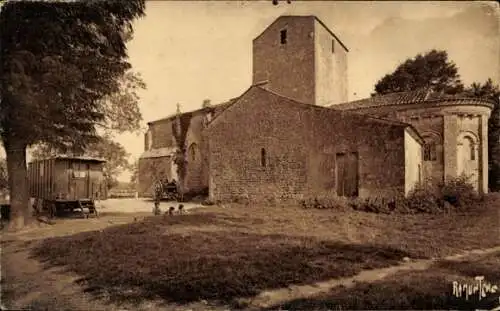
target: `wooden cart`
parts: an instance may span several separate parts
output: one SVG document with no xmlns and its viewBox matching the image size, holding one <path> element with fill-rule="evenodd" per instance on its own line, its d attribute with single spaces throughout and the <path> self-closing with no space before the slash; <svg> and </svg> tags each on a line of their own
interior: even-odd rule
<svg viewBox="0 0 500 311">
<path fill-rule="evenodd" d="M 36 160 L 28 164 L 28 172 L 30 195 L 35 199 L 34 208 L 35 213 L 48 212 L 51 217 L 55 217 L 64 213 L 69 213 L 80 212 L 86 219 L 90 215 L 98 216 L 94 200 L 99 200 L 106 199 L 106 187 L 104 178 L 103 167 L 105 160 L 96 158 L 86 157 L 72 157 L 59 156 L 43 160 Z"/>
<path fill-rule="evenodd" d="M 174 182 L 167 182 L 169 183 L 164 183 L 163 188 L 164 189 L 163 198 L 164 199 L 171 201 L 178 201 L 179 199 L 179 194 L 177 186 L 178 185 Z"/>
</svg>

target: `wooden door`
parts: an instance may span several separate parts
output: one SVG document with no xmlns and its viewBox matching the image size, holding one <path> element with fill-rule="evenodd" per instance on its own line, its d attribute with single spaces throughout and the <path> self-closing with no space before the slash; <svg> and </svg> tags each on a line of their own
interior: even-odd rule
<svg viewBox="0 0 500 311">
<path fill-rule="evenodd" d="M 348 157 L 348 170 L 346 178 L 346 185 L 347 183 L 346 192 L 346 196 L 353 197 L 359 196 L 358 195 L 358 182 L 359 184 L 358 177 L 358 153 L 350 153 Z"/>
<path fill-rule="evenodd" d="M 339 153 L 336 155 L 337 189 L 337 195 L 339 196 L 354 197 L 358 196 L 358 186 L 359 182 L 358 177 L 358 153 Z"/>
<path fill-rule="evenodd" d="M 345 182 L 344 184 L 345 178 L 345 162 L 346 162 L 345 158 L 346 158 L 344 153 L 338 153 L 336 156 L 336 169 L 337 175 L 336 173 L 337 195 L 340 196 L 344 196 L 344 192 Z"/>
<path fill-rule="evenodd" d="M 72 165 L 72 176 L 70 176 L 70 197 L 76 200 L 80 199 L 89 198 L 89 173 L 88 175 L 89 168 L 87 163 L 73 162 Z"/>
</svg>

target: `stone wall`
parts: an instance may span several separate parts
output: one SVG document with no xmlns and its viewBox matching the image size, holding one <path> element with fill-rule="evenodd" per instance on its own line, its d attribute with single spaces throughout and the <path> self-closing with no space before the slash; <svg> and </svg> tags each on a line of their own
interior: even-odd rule
<svg viewBox="0 0 500 311">
<path fill-rule="evenodd" d="M 311 124 L 311 131 L 313 135 L 309 142 L 310 150 L 313 155 L 329 157 L 333 162 L 330 166 L 335 167 L 335 154 L 340 153 L 348 153 L 357 152 L 359 157 L 359 197 L 390 197 L 396 194 L 403 194 L 405 185 L 404 127 L 381 123 L 357 115 L 343 114 L 333 111 L 322 109 L 316 109 L 312 115 Z M 330 173 L 321 166 L 321 161 L 311 158 L 311 164 L 316 167 L 310 170 L 311 192 L 324 191 L 330 190 L 325 187 L 321 187 L 317 182 L 326 179 L 335 184 L 335 174 Z"/>
<path fill-rule="evenodd" d="M 209 169 L 202 165 L 204 154 L 206 154 L 205 145 L 202 140 L 202 133 L 205 128 L 203 120 L 205 116 L 204 114 L 194 114 L 191 120 L 186 140 L 187 152 L 187 163 L 186 182 L 185 186 L 187 191 L 199 191 L 208 186 L 208 180 L 206 171 Z"/>
<path fill-rule="evenodd" d="M 423 161 L 424 173 L 424 178 L 433 184 L 437 184 L 453 178 L 459 177 L 465 165 L 465 175 L 473 176 L 471 180 L 480 192 L 487 193 L 488 168 L 487 139 L 487 122 L 492 109 L 484 105 L 477 104 L 477 100 L 462 100 L 455 101 L 451 100 L 427 102 L 416 104 L 381 106 L 352 110 L 360 113 L 398 120 L 413 125 L 424 139 L 433 139 L 437 144 L 437 157 L 435 161 Z M 464 164 L 459 150 L 464 135 L 476 139 L 476 158 Z"/>
<path fill-rule="evenodd" d="M 315 85 L 315 104 L 322 106 L 328 106 L 334 104 L 344 103 L 348 101 L 347 66 L 347 52 L 341 44 L 321 23 L 316 20 L 315 25 L 315 74 L 316 78 Z"/>
<path fill-rule="evenodd" d="M 340 113 L 336 111 L 293 102 L 255 86 L 243 96 L 240 102 L 226 110 L 221 116 L 212 123 L 208 131 L 210 178 L 209 184 L 211 199 L 224 201 L 240 198 L 248 198 L 255 201 L 274 199 L 296 199 L 310 195 L 329 193 L 334 197 L 336 193 L 336 156 L 340 153 L 358 153 L 359 196 L 390 196 L 396 193 L 404 193 L 405 181 L 404 127 L 375 121 L 362 116 Z"/>
<path fill-rule="evenodd" d="M 150 146 L 151 149 L 155 149 L 175 146 L 175 142 L 172 129 L 172 123 L 171 119 L 164 119 L 151 123 L 149 127 L 150 134 L 153 137 L 148 140 L 152 142 Z"/>
<path fill-rule="evenodd" d="M 422 165 L 423 164 L 422 157 L 422 146 L 407 130 L 405 133 L 405 142 L 404 146 L 405 150 L 405 195 L 409 194 L 412 190 L 421 185 L 424 180 L 423 177 L 424 173 Z"/>
<path fill-rule="evenodd" d="M 314 17 L 309 16 L 295 17 L 282 16 L 269 26 L 261 35 L 254 39 L 253 44 L 253 84 L 268 80 L 268 88 L 280 94 L 297 100 L 304 103 L 315 104 L 315 60 Z M 280 37 L 280 32 L 285 29 L 287 33 L 287 39 L 286 44 L 281 44 Z"/>
<path fill-rule="evenodd" d="M 276 196 L 298 194 L 305 186 L 307 182 L 305 156 L 307 148 L 304 144 L 304 132 L 296 129 L 305 126 L 298 111 L 269 101 L 268 93 L 261 90 L 252 89 L 244 95 L 240 102 L 229 108 L 211 124 L 208 135 L 209 139 L 210 193 L 212 198 L 223 200 L 246 197 L 271 199 Z"/>
<path fill-rule="evenodd" d="M 312 16 L 281 16 L 253 41 L 253 84 L 265 81 L 270 81 L 265 87 L 284 96 L 304 103 L 325 106 L 348 101 L 347 64 L 347 51 L 325 26 Z M 286 43 L 281 43 L 281 31 L 286 31 Z"/>
<path fill-rule="evenodd" d="M 208 187 L 208 166 L 206 162 L 207 144 L 203 140 L 202 134 L 206 126 L 205 116 L 212 110 L 208 109 L 195 111 L 192 116 L 186 138 L 186 151 L 187 166 L 185 182 L 185 191 L 200 191 Z M 158 157 L 151 158 L 142 158 L 139 163 L 139 194 L 145 196 L 150 196 L 150 187 L 154 180 L 152 176 L 163 175 L 170 180 L 175 177 L 178 182 L 179 180 L 175 173 L 171 173 L 172 167 L 177 168 L 170 158 Z M 176 118 L 167 118 L 149 123 L 149 129 L 151 145 L 151 152 L 163 148 L 177 148 L 177 144 L 172 129 L 172 124 L 176 122 Z M 214 106 L 213 113 L 218 113 L 222 108 Z M 147 133 L 145 139 L 148 139 Z"/>
</svg>

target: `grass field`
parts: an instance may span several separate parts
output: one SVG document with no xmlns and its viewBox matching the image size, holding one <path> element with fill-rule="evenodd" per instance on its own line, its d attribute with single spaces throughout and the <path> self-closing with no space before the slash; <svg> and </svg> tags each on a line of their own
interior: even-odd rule
<svg viewBox="0 0 500 311">
<path fill-rule="evenodd" d="M 427 270 L 421 271 L 401 272 L 382 280 L 372 283 L 361 283 L 350 289 L 342 288 L 337 288 L 326 294 L 310 299 L 303 299 L 292 301 L 282 305 L 272 307 L 267 310 L 371 310 L 375 309 L 384 310 L 405 310 L 412 309 L 429 310 L 444 309 L 467 310 L 477 309 L 490 310 L 500 306 L 500 252 L 471 261 L 440 261 Z M 474 276 L 484 276 L 486 281 L 499 287 L 496 293 L 490 293 L 480 300 L 477 294 L 472 294 L 467 298 L 453 296 L 453 282 L 456 281 L 462 284 L 477 284 Z"/>
<path fill-rule="evenodd" d="M 400 263 L 404 257 L 419 258 L 439 257 L 471 249 L 485 248 L 499 245 L 498 225 L 500 220 L 499 200 L 495 197 L 487 200 L 487 206 L 472 213 L 437 215 L 423 215 L 377 214 L 328 210 L 308 210 L 292 207 L 265 207 L 247 206 L 209 207 L 192 214 L 173 217 L 152 217 L 140 222 L 110 227 L 99 231 L 85 232 L 69 236 L 49 238 L 34 246 L 33 256 L 48 266 L 63 266 L 79 275 L 81 284 L 90 292 L 97 294 L 108 293 L 118 301 L 136 301 L 159 298 L 166 301 L 181 303 L 202 300 L 226 304 L 239 297 L 253 296 L 263 290 L 353 275 L 363 269 L 379 268 Z M 386 285 L 402 292 L 406 287 L 395 281 Z M 345 306 L 359 306 L 346 300 Z M 441 274 L 433 273 L 429 277 L 438 278 Z M 412 300 L 406 303 L 411 306 L 416 303 Z M 421 288 L 425 283 L 417 283 Z M 374 301 L 367 293 L 369 301 Z M 434 284 L 443 284 L 437 280 Z"/>
</svg>

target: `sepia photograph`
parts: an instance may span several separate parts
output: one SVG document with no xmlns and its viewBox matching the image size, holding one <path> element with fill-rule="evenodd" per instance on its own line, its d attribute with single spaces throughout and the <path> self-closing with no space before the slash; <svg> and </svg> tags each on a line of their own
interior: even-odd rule
<svg viewBox="0 0 500 311">
<path fill-rule="evenodd" d="M 218 311 L 326 310 L 479 310 L 500 311 L 500 5 L 495 1 L 427 1 L 197 0 L 0 0 L 0 310 Z"/>
</svg>

